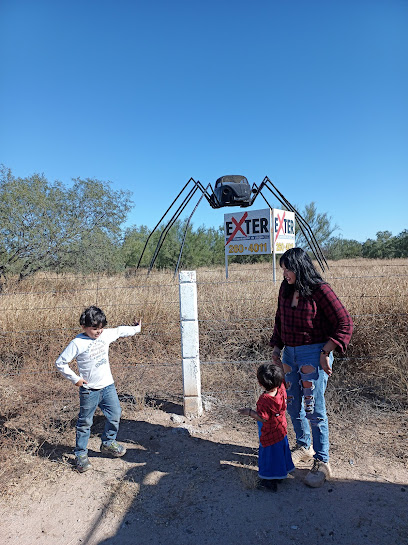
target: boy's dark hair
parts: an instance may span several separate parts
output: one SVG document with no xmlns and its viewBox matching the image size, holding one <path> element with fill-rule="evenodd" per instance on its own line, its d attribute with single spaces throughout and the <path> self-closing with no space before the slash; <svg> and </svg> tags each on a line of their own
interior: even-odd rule
<svg viewBox="0 0 408 545">
<path fill-rule="evenodd" d="M 304 297 L 309 297 L 317 286 L 325 282 L 324 281 L 316 269 L 307 253 L 301 248 L 293 248 L 286 251 L 281 257 L 279 262 L 281 267 L 283 266 L 288 270 L 296 274 L 296 280 L 294 285 L 289 285 L 284 279 L 284 297 L 290 297 L 296 289 Z"/>
<path fill-rule="evenodd" d="M 264 364 L 260 365 L 257 371 L 257 377 L 260 384 L 264 387 L 267 392 L 273 389 L 281 386 L 285 379 L 283 370 L 277 364 L 272 363 L 270 364 Z"/>
<path fill-rule="evenodd" d="M 95 327 L 101 325 L 104 327 L 106 326 L 108 322 L 104 313 L 101 309 L 95 306 L 90 306 L 84 310 L 80 317 L 80 325 L 87 327 Z"/>
</svg>

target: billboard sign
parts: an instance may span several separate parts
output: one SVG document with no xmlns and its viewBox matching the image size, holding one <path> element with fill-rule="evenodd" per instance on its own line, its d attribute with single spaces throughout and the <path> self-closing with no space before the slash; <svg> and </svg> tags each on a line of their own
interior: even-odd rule
<svg viewBox="0 0 408 545">
<path fill-rule="evenodd" d="M 295 247 L 295 213 L 277 209 L 269 209 L 259 210 L 249 210 L 226 214 L 224 216 L 225 250 L 225 256 L 226 276 L 228 279 L 228 257 L 236 255 L 254 255 L 273 254 L 273 273 L 274 283 L 276 280 L 276 267 L 275 258 L 276 254 L 281 254 L 291 248 Z"/>
<path fill-rule="evenodd" d="M 289 249 L 295 247 L 295 214 L 296 213 L 277 209 L 273 209 L 273 252 L 279 254 L 283 253 Z"/>
<path fill-rule="evenodd" d="M 272 253 L 272 212 L 270 208 L 262 210 L 253 210 L 242 212 L 226 214 L 224 216 L 225 250 L 225 256 L 242 255 L 259 255 Z"/>
</svg>

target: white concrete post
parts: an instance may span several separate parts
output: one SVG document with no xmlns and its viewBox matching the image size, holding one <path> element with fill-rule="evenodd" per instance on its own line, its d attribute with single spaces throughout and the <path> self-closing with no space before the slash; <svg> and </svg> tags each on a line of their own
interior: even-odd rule
<svg viewBox="0 0 408 545">
<path fill-rule="evenodd" d="M 181 337 L 183 388 L 184 412 L 185 416 L 198 416 L 202 415 L 201 383 L 200 373 L 199 350 L 199 340 L 197 298 L 196 271 L 180 271 L 179 276 L 180 312 Z"/>
</svg>

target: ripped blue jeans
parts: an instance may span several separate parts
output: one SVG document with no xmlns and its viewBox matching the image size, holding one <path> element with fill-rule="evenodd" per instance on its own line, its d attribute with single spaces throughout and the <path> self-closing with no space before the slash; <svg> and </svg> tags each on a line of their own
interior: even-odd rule
<svg viewBox="0 0 408 545">
<path fill-rule="evenodd" d="M 285 346 L 282 357 L 282 362 L 284 366 L 287 389 L 287 410 L 290 416 L 298 444 L 307 448 L 312 444 L 315 451 L 315 458 L 325 462 L 329 462 L 329 433 L 324 394 L 327 386 L 328 376 L 320 366 L 320 351 L 325 343 L 306 345 L 295 347 L 289 347 Z M 331 352 L 330 357 L 330 366 L 333 362 L 333 356 Z"/>
</svg>

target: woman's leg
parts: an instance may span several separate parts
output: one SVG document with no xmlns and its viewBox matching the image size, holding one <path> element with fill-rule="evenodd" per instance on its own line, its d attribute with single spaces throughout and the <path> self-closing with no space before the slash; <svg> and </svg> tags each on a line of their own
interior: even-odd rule
<svg viewBox="0 0 408 545">
<path fill-rule="evenodd" d="M 325 391 L 327 386 L 328 376 L 320 366 L 320 351 L 324 343 L 310 345 L 305 345 L 296 349 L 298 358 L 302 392 L 304 404 L 305 415 L 311 426 L 313 441 L 313 447 L 315 451 L 315 458 L 326 463 L 329 461 L 329 434 L 328 421 L 325 403 Z M 332 362 L 333 357 L 331 354 L 330 365 Z"/>
<path fill-rule="evenodd" d="M 304 408 L 302 402 L 303 391 L 300 383 L 299 368 L 297 359 L 296 348 L 286 346 L 283 352 L 282 361 L 284 369 L 287 392 L 287 411 L 290 416 L 294 430 L 297 444 L 307 449 L 311 444 L 311 438 L 309 421 L 307 420 Z"/>
</svg>

